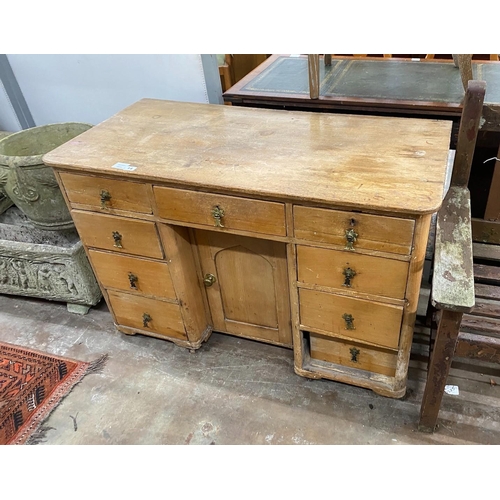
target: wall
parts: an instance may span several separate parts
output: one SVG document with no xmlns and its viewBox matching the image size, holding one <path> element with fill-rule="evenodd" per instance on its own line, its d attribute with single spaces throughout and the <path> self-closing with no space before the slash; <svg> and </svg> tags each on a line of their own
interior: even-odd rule
<svg viewBox="0 0 500 500">
<path fill-rule="evenodd" d="M 215 56 L 195 54 L 132 55 L 41 55 L 16 54 L 6 56 L 36 125 L 68 121 L 75 121 L 96 124 L 108 118 L 122 109 L 144 97 L 181 101 L 215 103 L 222 104 L 222 94 Z M 0 94 L 0 127 L 12 131 L 22 130 L 19 124 L 12 120 L 12 112 Z"/>
<path fill-rule="evenodd" d="M 21 125 L 18 119 L 6 92 L 5 87 L 0 80 L 0 131 L 12 131 L 12 132 L 21 130 Z"/>
</svg>

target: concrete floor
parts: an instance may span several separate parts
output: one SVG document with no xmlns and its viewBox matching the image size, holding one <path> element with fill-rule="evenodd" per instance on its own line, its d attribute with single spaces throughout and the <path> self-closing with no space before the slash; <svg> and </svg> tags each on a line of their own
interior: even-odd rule
<svg viewBox="0 0 500 500">
<path fill-rule="evenodd" d="M 460 386 L 460 396 L 444 395 L 438 431 L 431 435 L 417 432 L 417 424 L 426 371 L 425 354 L 425 331 L 416 332 L 409 373 L 408 394 L 403 401 L 380 397 L 369 390 L 325 380 L 310 380 L 294 375 L 292 352 L 286 349 L 215 333 L 199 351 L 192 353 L 169 342 L 143 336 L 127 336 L 116 331 L 104 301 L 81 317 L 68 312 L 64 304 L 0 294 L 0 340 L 88 362 L 107 352 L 110 357 L 102 373 L 87 375 L 52 413 L 46 423 L 56 429 L 48 431 L 44 445 L 65 444 L 188 444 L 193 445 L 262 444 L 500 444 L 500 367 L 493 365 L 456 364 L 448 383 Z M 75 432 L 72 416 L 77 418 L 77 428 Z"/>
</svg>

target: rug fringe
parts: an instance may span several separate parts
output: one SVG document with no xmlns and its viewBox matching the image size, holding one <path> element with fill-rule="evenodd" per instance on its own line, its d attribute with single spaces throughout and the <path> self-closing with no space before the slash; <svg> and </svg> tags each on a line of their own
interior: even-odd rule
<svg viewBox="0 0 500 500">
<path fill-rule="evenodd" d="M 44 426 L 42 425 L 29 437 L 25 444 L 28 445 L 35 445 L 46 441 L 46 435 L 49 430 L 55 430 L 55 428 L 50 426 Z"/>
<path fill-rule="evenodd" d="M 103 355 L 97 359 L 91 362 L 90 363 L 86 371 L 86 374 L 95 373 L 101 373 L 105 366 L 109 358 L 109 354 L 105 354 Z"/>
<path fill-rule="evenodd" d="M 59 405 L 74 389 L 78 385 L 82 382 L 86 375 L 100 373 L 105 366 L 109 358 L 109 354 L 104 354 L 95 360 L 89 363 L 85 371 L 85 373 L 71 388 L 49 412 L 43 419 L 43 421 L 47 421 L 51 414 Z M 49 430 L 57 430 L 53 427 L 42 424 L 32 434 L 25 443 L 27 445 L 35 445 L 46 441 L 46 435 Z"/>
</svg>

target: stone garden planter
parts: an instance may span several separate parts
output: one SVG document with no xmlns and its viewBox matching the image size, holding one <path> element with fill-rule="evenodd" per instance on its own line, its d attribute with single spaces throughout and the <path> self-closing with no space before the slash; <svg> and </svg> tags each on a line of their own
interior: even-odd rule
<svg viewBox="0 0 500 500">
<path fill-rule="evenodd" d="M 1 214 L 6 211 L 9 207 L 13 205 L 13 202 L 8 198 L 6 194 L 2 189 L 0 186 L 0 214 Z M 0 131 L 0 140 L 12 134 L 10 132 Z"/>
<path fill-rule="evenodd" d="M 49 231 L 36 228 L 26 216 L 17 207 L 13 207 L 0 216 L 0 293 L 36 297 L 50 300 L 66 302 L 69 312 L 81 314 L 87 313 L 90 307 L 101 301 L 102 295 L 81 242 L 75 229 L 56 231 Z"/>
<path fill-rule="evenodd" d="M 47 230 L 60 230 L 74 227 L 74 225 L 51 167 L 44 165 L 41 156 L 89 129 L 91 125 L 80 123 L 63 123 L 36 127 L 12 134 L 0 140 L 0 190 L 4 190 L 7 196 L 31 221 L 35 227 Z"/>
<path fill-rule="evenodd" d="M 41 156 L 89 129 L 91 125 L 80 123 L 64 123 L 37 127 L 11 134 L 0 134 L 0 293 L 27 296 L 65 302 L 70 312 L 84 314 L 103 297 L 80 240 L 51 167 L 43 164 Z"/>
</svg>

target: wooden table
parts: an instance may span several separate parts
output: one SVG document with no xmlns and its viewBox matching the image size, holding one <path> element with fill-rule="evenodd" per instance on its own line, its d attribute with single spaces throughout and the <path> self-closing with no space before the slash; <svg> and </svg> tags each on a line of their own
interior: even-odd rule
<svg viewBox="0 0 500 500">
<path fill-rule="evenodd" d="M 46 155 L 43 160 L 54 169 L 118 330 L 128 334 L 140 333 L 166 339 L 194 350 L 210 339 L 211 330 L 293 348 L 296 373 L 305 377 L 330 379 L 362 386 L 392 398 L 405 395 L 407 371 L 431 214 L 441 206 L 452 122 L 443 121 L 280 111 L 184 103 L 144 99 Z"/>
<path fill-rule="evenodd" d="M 307 56 L 274 55 L 224 93 L 224 100 L 233 104 L 256 107 L 278 107 L 333 111 L 354 111 L 396 115 L 460 119 L 464 92 L 458 69 L 450 62 L 426 60 L 332 57 L 332 66 L 326 66 L 320 58 L 320 99 L 310 99 Z M 473 62 L 474 78 L 488 82 L 485 101 L 488 116 L 500 115 L 500 63 L 487 61 Z M 500 131 L 498 120 L 493 120 L 496 130 Z"/>
</svg>

